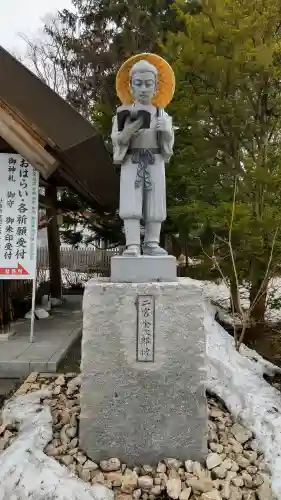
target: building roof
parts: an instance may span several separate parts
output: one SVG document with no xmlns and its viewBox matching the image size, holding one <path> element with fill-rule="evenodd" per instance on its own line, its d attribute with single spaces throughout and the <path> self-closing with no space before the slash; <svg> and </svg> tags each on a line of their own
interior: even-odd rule
<svg viewBox="0 0 281 500">
<path fill-rule="evenodd" d="M 82 196 L 92 206 L 96 208 L 116 208 L 118 200 L 118 177 L 114 169 L 112 160 L 107 150 L 102 137 L 90 122 L 81 115 L 71 106 L 2 47 L 0 47 L 0 151 L 4 152 L 7 148 L 7 143 L 16 151 L 24 156 L 41 174 L 43 178 L 60 186 L 68 186 L 74 191 Z"/>
</svg>

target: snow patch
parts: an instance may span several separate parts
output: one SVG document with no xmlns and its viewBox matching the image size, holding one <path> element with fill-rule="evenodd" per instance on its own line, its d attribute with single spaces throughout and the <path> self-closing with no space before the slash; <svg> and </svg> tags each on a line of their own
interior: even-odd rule
<svg viewBox="0 0 281 500">
<path fill-rule="evenodd" d="M 207 306 L 207 311 L 205 317 L 205 326 L 207 333 L 207 354 L 208 366 L 207 389 L 221 398 L 235 418 L 242 421 L 255 435 L 260 449 L 263 453 L 272 475 L 272 487 L 277 499 L 281 500 L 281 406 L 280 393 L 262 378 L 265 373 L 272 375 L 281 370 L 262 358 L 255 352 L 242 345 L 241 355 L 235 349 L 233 338 L 214 320 L 214 308 Z"/>
<path fill-rule="evenodd" d="M 242 346 L 241 354 L 236 352 L 233 339 L 214 319 L 215 309 L 207 303 L 205 318 L 205 325 L 207 333 L 207 389 L 222 399 L 232 414 L 238 421 L 242 421 L 255 435 L 260 449 L 263 453 L 272 475 L 272 486 L 277 499 L 281 500 L 281 404 L 280 393 L 263 379 L 263 374 L 273 375 L 281 370 L 263 359 L 254 351 Z M 10 498 L 25 500 L 78 500 L 113 500 L 113 492 L 102 485 L 90 485 L 74 476 L 54 459 L 46 456 L 43 451 L 52 436 L 52 420 L 49 408 L 41 404 L 40 399 L 47 396 L 46 392 L 37 392 L 12 398 L 5 407 L 2 414 L 3 423 L 19 422 L 19 436 L 0 456 L 0 500 Z M 196 283 L 202 288 L 202 283 Z"/>
<path fill-rule="evenodd" d="M 76 285 L 84 286 L 89 280 L 93 277 L 91 273 L 73 271 L 66 268 L 62 268 L 61 273 L 62 285 L 65 287 L 70 287 Z M 39 269 L 38 276 L 37 285 L 38 287 L 40 283 L 49 281 L 50 278 L 49 269 Z"/>
<path fill-rule="evenodd" d="M 268 297 L 265 318 L 266 322 L 275 323 L 281 321 L 281 311 L 280 307 L 281 299 L 281 277 L 275 277 L 270 280 L 268 288 Z M 217 304 L 219 303 L 224 308 L 228 308 L 230 305 L 229 294 L 230 296 L 229 287 L 223 282 L 201 281 L 205 296 Z M 240 286 L 239 288 L 241 296 L 241 304 L 243 308 L 248 309 L 249 307 L 249 288 Z M 231 313 L 230 315 L 220 309 L 219 311 L 220 318 L 229 324 L 233 324 L 233 319 Z"/>
<path fill-rule="evenodd" d="M 49 313 L 44 309 L 40 308 L 35 308 L 34 314 L 35 312 L 35 317 L 38 319 L 45 319 L 49 317 Z M 32 313 L 32 309 L 25 314 L 25 319 L 31 319 Z"/>
<path fill-rule="evenodd" d="M 50 409 L 40 403 L 41 397 L 48 397 L 48 392 L 38 391 L 34 393 L 12 398 L 5 407 L 2 414 L 3 423 L 19 422 L 19 436 L 0 456 L 0 499 L 29 500 L 113 500 L 113 492 L 104 486 L 100 485 L 90 485 L 74 476 L 63 466 L 53 459 L 44 454 L 43 450 L 52 437 L 52 419 Z"/>
</svg>

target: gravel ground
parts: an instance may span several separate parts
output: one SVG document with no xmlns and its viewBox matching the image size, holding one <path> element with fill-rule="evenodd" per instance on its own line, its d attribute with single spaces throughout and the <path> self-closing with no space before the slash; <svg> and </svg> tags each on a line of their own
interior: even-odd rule
<svg viewBox="0 0 281 500">
<path fill-rule="evenodd" d="M 51 395 L 42 400 L 42 404 L 49 406 L 52 414 L 53 422 L 53 440 L 46 446 L 45 453 L 67 467 L 71 473 L 92 484 L 103 484 L 114 491 L 116 500 L 156 500 L 162 498 L 178 500 L 274 500 L 271 488 L 270 472 L 262 454 L 259 450 L 253 433 L 233 420 L 223 403 L 213 396 L 208 396 L 209 431 L 208 444 L 208 455 L 204 464 L 200 464 L 187 459 L 184 463 L 174 458 L 163 457 L 163 461 L 156 466 L 144 464 L 131 470 L 116 457 L 95 464 L 79 446 L 80 384 L 80 375 L 76 376 L 64 374 L 54 377 L 48 377 L 32 374 L 21 387 L 17 394 L 25 394 L 42 388 L 51 390 Z"/>
</svg>

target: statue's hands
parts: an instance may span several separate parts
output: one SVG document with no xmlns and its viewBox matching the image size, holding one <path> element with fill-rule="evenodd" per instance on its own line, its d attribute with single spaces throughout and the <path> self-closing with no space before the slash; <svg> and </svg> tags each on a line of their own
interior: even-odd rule
<svg viewBox="0 0 281 500">
<path fill-rule="evenodd" d="M 172 121 L 170 117 L 168 116 L 162 116 L 157 118 L 156 127 L 156 128 L 158 132 L 171 133 L 172 129 Z"/>
<path fill-rule="evenodd" d="M 133 135 L 139 131 L 142 126 L 143 122 L 143 120 L 141 117 L 134 121 L 133 121 L 128 117 L 124 125 L 124 130 L 120 133 L 120 137 L 123 143 L 128 143 Z"/>
</svg>

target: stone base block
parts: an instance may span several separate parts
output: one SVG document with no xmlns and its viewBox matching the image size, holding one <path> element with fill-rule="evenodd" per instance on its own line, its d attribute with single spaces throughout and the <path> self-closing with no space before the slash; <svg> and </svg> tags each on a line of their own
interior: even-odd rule
<svg viewBox="0 0 281 500">
<path fill-rule="evenodd" d="M 205 353 L 204 304 L 200 288 L 191 280 L 185 279 L 172 283 L 116 283 L 92 280 L 87 283 L 84 296 L 84 321 L 82 347 L 82 370 L 80 437 L 80 446 L 95 462 L 115 456 L 130 466 L 141 464 L 154 464 L 168 457 L 174 457 L 183 460 L 189 459 L 202 461 L 207 454 L 207 410 L 204 383 Z"/>
<path fill-rule="evenodd" d="M 168 256 L 140 256 L 136 257 L 128 256 L 115 256 L 111 258 L 111 282 L 144 283 L 156 281 L 161 282 L 172 282 L 177 280 L 177 262 L 174 256 L 166 255 Z"/>
</svg>

